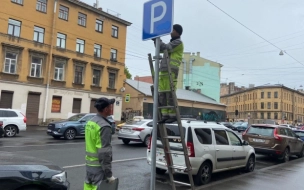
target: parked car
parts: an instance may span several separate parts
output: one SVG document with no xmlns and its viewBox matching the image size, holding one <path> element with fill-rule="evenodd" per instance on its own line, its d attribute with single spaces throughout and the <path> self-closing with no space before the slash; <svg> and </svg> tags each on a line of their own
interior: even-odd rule
<svg viewBox="0 0 304 190">
<path fill-rule="evenodd" d="M 68 140 L 71 140 L 78 136 L 84 136 L 85 134 L 85 126 L 87 122 L 88 121 L 96 115 L 96 113 L 92 113 L 86 114 L 87 113 L 83 113 L 81 114 L 77 114 L 65 120 L 54 122 L 49 123 L 48 125 L 47 134 L 51 136 L 56 139 L 61 139 L 59 138 L 63 137 Z M 108 116 L 107 120 L 112 121 L 114 121 L 114 125 L 112 122 L 112 134 L 115 133 L 115 121 L 113 119 L 111 116 Z"/>
<path fill-rule="evenodd" d="M 299 137 L 303 142 L 304 140 L 304 131 L 302 130 L 294 130 L 294 133 L 299 136 Z"/>
<path fill-rule="evenodd" d="M 182 124 L 184 132 L 184 136 L 188 151 L 190 162 L 192 168 L 191 173 L 194 177 L 194 180 L 197 185 L 207 184 L 211 179 L 212 174 L 218 172 L 240 168 L 244 168 L 246 171 L 250 172 L 254 171 L 256 158 L 254 149 L 246 141 L 242 141 L 232 130 L 227 128 L 223 125 L 212 122 L 192 121 L 182 121 Z M 175 173 L 186 174 L 185 169 L 186 169 L 185 160 L 183 155 L 183 151 L 180 139 L 180 134 L 176 124 L 166 124 L 167 133 L 170 137 L 169 141 L 170 147 L 170 151 L 172 152 L 173 164 L 179 167 L 175 168 Z M 157 174 L 164 174 L 167 170 L 167 164 L 164 158 L 164 150 L 158 133 L 156 152 L 156 170 Z M 151 140 L 147 150 L 147 161 L 150 166 L 151 164 L 151 149 L 152 147 Z"/>
<path fill-rule="evenodd" d="M 229 122 L 221 122 L 221 124 L 230 129 L 233 129 L 235 127 Z"/>
<path fill-rule="evenodd" d="M 124 125 L 132 123 L 134 121 L 139 121 L 144 119 L 144 117 L 142 116 L 134 116 L 132 120 L 122 123 L 117 125 L 116 130 L 119 131 Z"/>
<path fill-rule="evenodd" d="M 280 126 L 283 126 L 288 127 L 294 130 L 295 129 L 296 129 L 298 128 L 294 126 L 289 124 L 280 124 Z"/>
<path fill-rule="evenodd" d="M 121 139 L 125 145 L 130 143 L 130 141 L 141 142 L 145 145 L 148 146 L 153 125 L 153 120 L 151 119 L 142 119 L 144 120 L 137 121 L 133 121 L 133 122 L 129 124 L 125 124 L 122 128 L 118 133 L 118 139 Z"/>
<path fill-rule="evenodd" d="M 56 165 L 50 162 L 45 160 L 41 160 L 36 158 L 22 155 L 18 155 L 8 152 L 0 152 L 0 178 L 1 190 L 64 190 L 68 190 L 70 185 L 70 184 L 67 180 L 67 173 L 63 169 Z"/>
<path fill-rule="evenodd" d="M 236 122 L 232 124 L 234 125 L 231 127 L 231 129 L 236 131 L 238 126 L 239 126 L 243 123 L 245 122 Z"/>
<path fill-rule="evenodd" d="M 3 123 L 4 135 L 6 137 L 12 137 L 16 136 L 17 133 L 18 135 L 20 131 L 26 131 L 26 123 L 27 119 L 20 111 L 12 109 L 1 109 L 0 107 L 0 119 Z"/>
<path fill-rule="evenodd" d="M 0 121 L 0 138 L 2 138 L 4 134 L 3 123 L 3 121 Z"/>
<path fill-rule="evenodd" d="M 296 155 L 299 157 L 304 157 L 304 141 L 300 140 L 298 134 L 297 136 L 291 128 L 280 125 L 260 124 L 252 124 L 245 132 L 242 136 L 244 140 L 248 141 L 250 145 L 254 147 L 256 153 L 274 156 L 285 162 L 289 161 L 290 155 Z"/>
<path fill-rule="evenodd" d="M 245 131 L 248 127 L 248 122 L 243 122 L 241 125 L 237 125 L 235 128 L 236 131 L 240 132 Z"/>
</svg>

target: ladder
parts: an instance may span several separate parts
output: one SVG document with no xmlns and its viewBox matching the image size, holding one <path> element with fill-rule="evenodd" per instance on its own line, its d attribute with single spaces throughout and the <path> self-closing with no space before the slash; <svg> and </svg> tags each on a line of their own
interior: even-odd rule
<svg viewBox="0 0 304 190">
<path fill-rule="evenodd" d="M 175 184 L 177 184 L 191 187 L 192 190 L 194 190 L 194 185 L 193 178 L 191 172 L 191 166 L 188 154 L 188 150 L 185 141 L 185 137 L 181 122 L 180 113 L 178 108 L 178 104 L 172 76 L 171 73 L 171 69 L 169 56 L 167 51 L 165 49 L 163 55 L 167 60 L 168 72 L 170 84 L 170 91 L 159 91 L 162 92 L 172 93 L 173 105 L 165 106 L 161 106 L 159 102 L 157 102 L 158 107 L 158 119 L 160 120 L 162 117 L 160 109 L 164 108 L 168 108 L 175 109 L 176 113 L 177 121 L 177 126 L 180 133 L 180 137 L 172 136 L 168 136 L 165 124 L 157 124 L 157 128 L 159 132 L 164 151 L 166 161 L 172 190 L 176 190 Z M 169 141 L 171 139 L 181 141 L 183 152 L 178 155 L 184 155 L 185 161 L 186 166 L 174 165 L 172 158 L 172 154 L 177 154 L 170 150 L 170 146 Z M 188 175 L 190 183 L 186 183 L 174 180 L 173 174 L 175 173 L 175 169 L 184 170 Z M 151 54 L 148 54 L 149 63 L 151 71 L 153 82 L 155 79 L 155 75 L 153 63 L 154 60 L 152 60 Z M 154 88 L 155 87 L 151 86 L 152 95 L 153 97 Z M 161 59 L 161 57 L 153 57 L 156 59 Z"/>
</svg>

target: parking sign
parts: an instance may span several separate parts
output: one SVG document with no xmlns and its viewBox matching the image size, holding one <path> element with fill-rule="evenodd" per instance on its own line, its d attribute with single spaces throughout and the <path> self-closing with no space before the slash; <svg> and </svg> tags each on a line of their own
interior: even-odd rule
<svg viewBox="0 0 304 190">
<path fill-rule="evenodd" d="M 166 35 L 171 33 L 172 32 L 173 20 L 173 0 L 152 0 L 150 1 L 149 1 L 144 4 L 143 25 L 142 40 L 147 40 Z"/>
</svg>

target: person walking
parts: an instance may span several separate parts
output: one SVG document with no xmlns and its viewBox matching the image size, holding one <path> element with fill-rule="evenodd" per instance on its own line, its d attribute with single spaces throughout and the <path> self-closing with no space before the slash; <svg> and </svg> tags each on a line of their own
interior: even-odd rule
<svg viewBox="0 0 304 190">
<path fill-rule="evenodd" d="M 170 59 L 171 75 L 173 79 L 174 84 L 174 88 L 176 89 L 178 73 L 179 71 L 179 67 L 182 61 L 184 50 L 184 46 L 181 37 L 183 30 L 182 26 L 178 24 L 173 25 L 173 30 L 171 34 L 171 41 L 167 44 L 161 41 L 160 46 L 160 52 L 163 53 L 167 49 Z M 166 106 L 173 105 L 173 101 L 171 92 L 160 92 L 162 91 L 166 91 L 170 90 L 170 83 L 167 66 L 167 60 L 165 56 L 161 61 L 159 69 L 159 102 L 161 106 Z M 162 119 L 157 123 L 171 123 L 177 121 L 175 110 L 171 108 L 170 109 L 165 108 L 161 109 Z M 152 39 L 155 45 L 156 39 Z"/>
<path fill-rule="evenodd" d="M 84 185 L 84 190 L 99 190 L 99 187 L 102 181 L 106 180 L 110 183 L 114 182 L 116 178 L 112 175 L 112 149 L 111 142 L 112 134 L 111 123 L 107 120 L 107 116 L 111 115 L 111 105 L 115 103 L 115 99 L 108 99 L 103 97 L 96 100 L 94 107 L 97 109 L 98 113 L 92 119 L 88 121 L 85 127 L 85 140 L 86 154 L 85 158 L 86 162 L 86 175 Z"/>
</svg>

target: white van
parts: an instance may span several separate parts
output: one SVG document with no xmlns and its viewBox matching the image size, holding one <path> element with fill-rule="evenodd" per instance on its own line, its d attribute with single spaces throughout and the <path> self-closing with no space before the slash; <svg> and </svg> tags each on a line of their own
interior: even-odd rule
<svg viewBox="0 0 304 190">
<path fill-rule="evenodd" d="M 202 185 L 210 182 L 212 173 L 213 173 L 240 168 L 244 168 L 247 172 L 252 172 L 255 167 L 255 153 L 254 148 L 248 145 L 248 142 L 241 140 L 232 130 L 227 128 L 223 125 L 214 122 L 192 121 L 186 121 L 182 120 L 182 125 L 184 130 L 185 140 L 188 150 L 189 157 L 192 168 L 191 172 L 194 176 L 194 180 L 197 185 Z M 169 139 L 170 148 L 173 153 L 172 156 L 174 166 L 177 166 L 175 170 L 176 173 L 187 174 L 185 171 L 186 167 L 184 157 L 181 153 L 183 152 L 182 145 L 179 139 Z M 156 158 L 156 174 L 164 174 L 167 170 L 166 162 L 162 143 L 161 143 L 158 131 Z M 168 136 L 172 136 L 181 137 L 177 125 L 177 124 L 168 124 L 166 125 Z M 151 164 L 151 141 L 147 151 L 147 161 L 150 166 Z"/>
</svg>

